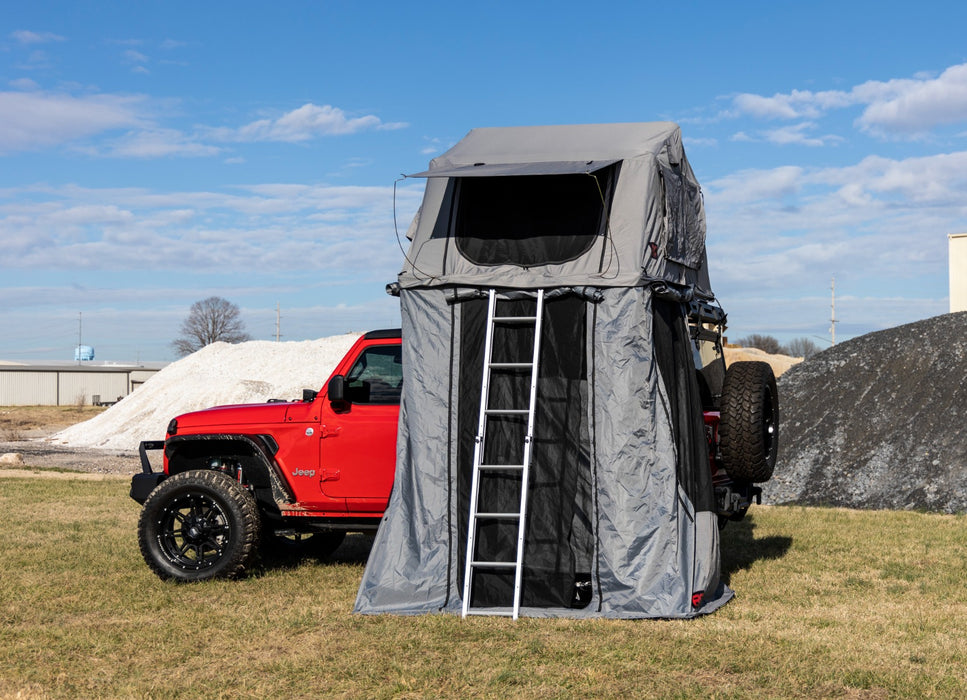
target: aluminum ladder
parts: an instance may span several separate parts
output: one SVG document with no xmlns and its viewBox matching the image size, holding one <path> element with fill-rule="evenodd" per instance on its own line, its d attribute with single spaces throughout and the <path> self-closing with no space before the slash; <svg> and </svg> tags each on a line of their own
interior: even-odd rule
<svg viewBox="0 0 967 700">
<path fill-rule="evenodd" d="M 463 591 L 462 616 L 473 615 L 509 616 L 516 620 L 519 615 L 521 593 L 523 556 L 527 509 L 527 494 L 532 452 L 544 295 L 544 289 L 536 292 L 536 308 L 534 316 L 497 316 L 497 291 L 491 288 L 489 295 L 478 428 L 475 441 Z M 527 422 L 520 464 L 484 464 L 488 418 L 492 416 L 514 416 L 526 416 Z M 479 524 L 484 519 L 517 521 L 516 555 L 513 561 L 494 561 L 477 559 L 475 550 Z M 520 472 L 520 497 L 518 511 L 498 513 L 479 511 L 481 483 L 481 474 L 485 472 L 516 472 Z M 471 596 L 475 572 L 482 569 L 491 570 L 514 570 L 513 605 L 506 607 L 471 607 Z M 526 407 L 490 407 L 490 385 L 492 370 L 505 371 L 530 370 L 529 396 Z M 509 325 L 533 328 L 533 348 L 531 362 L 493 362 L 494 328 L 499 325 Z"/>
</svg>

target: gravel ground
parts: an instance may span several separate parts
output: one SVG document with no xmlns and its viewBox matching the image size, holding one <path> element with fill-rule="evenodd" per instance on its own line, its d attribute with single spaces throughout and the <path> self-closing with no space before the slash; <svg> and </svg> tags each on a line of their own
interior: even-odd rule
<svg viewBox="0 0 967 700">
<path fill-rule="evenodd" d="M 87 448 L 65 447 L 51 444 L 43 439 L 54 431 L 48 430 L 32 430 L 25 432 L 21 440 L 10 442 L 0 442 L 0 455 L 11 453 L 22 454 L 25 466 L 46 469 L 61 469 L 96 474 L 131 475 L 141 470 L 138 452 Z M 159 464 L 155 470 L 161 469 Z"/>
</svg>

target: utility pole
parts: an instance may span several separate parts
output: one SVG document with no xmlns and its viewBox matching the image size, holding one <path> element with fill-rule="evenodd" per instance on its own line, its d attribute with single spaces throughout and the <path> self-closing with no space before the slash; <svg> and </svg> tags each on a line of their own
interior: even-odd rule
<svg viewBox="0 0 967 700">
<path fill-rule="evenodd" d="M 281 318 L 280 313 L 280 307 L 279 302 L 277 302 L 276 317 L 276 342 L 280 342 L 280 322 Z"/>
<path fill-rule="evenodd" d="M 835 324 L 838 322 L 835 315 L 835 276 L 833 276 L 831 282 L 831 327 L 830 325 L 831 343 L 834 347 L 836 343 L 835 334 Z"/>
<path fill-rule="evenodd" d="M 79 312 L 78 327 L 78 341 L 76 353 L 75 353 L 77 364 L 80 364 L 81 357 L 82 335 L 82 312 Z"/>
</svg>

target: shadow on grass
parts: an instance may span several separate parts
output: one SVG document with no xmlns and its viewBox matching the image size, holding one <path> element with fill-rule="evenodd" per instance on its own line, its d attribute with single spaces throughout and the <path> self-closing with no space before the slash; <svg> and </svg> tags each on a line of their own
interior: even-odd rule
<svg viewBox="0 0 967 700">
<path fill-rule="evenodd" d="M 733 573 L 749 568 L 756 561 L 782 558 L 790 550 L 793 540 L 790 536 L 771 536 L 757 539 L 754 535 L 755 527 L 754 516 L 747 516 L 743 521 L 730 522 L 720 534 L 722 579 L 728 585 Z M 295 569 L 304 563 L 333 564 L 352 564 L 365 565 L 373 546 L 373 537 L 357 533 L 347 535 L 341 545 L 329 557 L 319 558 L 314 555 L 311 547 L 292 544 L 263 549 L 256 575 L 271 570 Z"/>
<path fill-rule="evenodd" d="M 793 541 L 790 536 L 772 536 L 756 539 L 753 534 L 756 527 L 753 516 L 748 516 L 740 522 L 730 522 L 720 534 L 722 575 L 722 580 L 728 585 L 733 573 L 749 568 L 756 561 L 782 558 L 789 550 Z"/>
<path fill-rule="evenodd" d="M 273 538 L 271 546 L 264 546 L 260 551 L 259 562 L 254 574 L 259 575 L 271 570 L 279 570 L 294 569 L 305 563 L 325 565 L 331 563 L 365 565 L 373 544 L 373 537 L 357 533 L 347 535 L 341 544 L 331 555 L 319 557 L 310 544 L 311 540 L 301 543 L 291 541 L 280 538 Z"/>
</svg>

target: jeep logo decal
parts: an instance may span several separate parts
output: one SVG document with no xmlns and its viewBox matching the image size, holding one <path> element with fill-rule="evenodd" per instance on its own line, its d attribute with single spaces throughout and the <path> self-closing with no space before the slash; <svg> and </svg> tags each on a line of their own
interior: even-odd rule
<svg viewBox="0 0 967 700">
<path fill-rule="evenodd" d="M 297 469 L 291 472 L 292 476 L 304 476 L 311 477 L 315 476 L 316 472 L 314 469 Z"/>
</svg>

